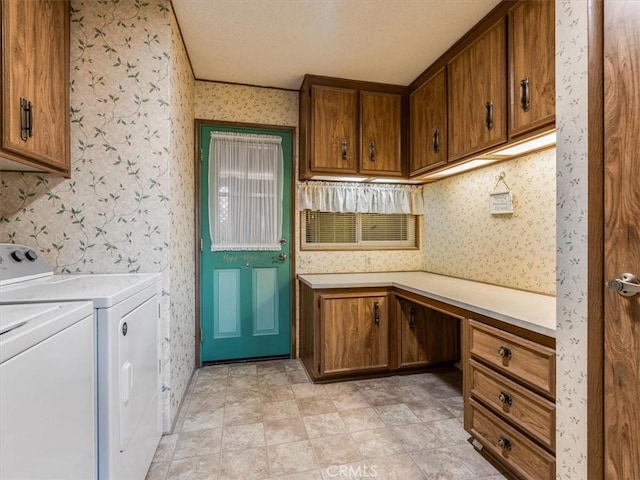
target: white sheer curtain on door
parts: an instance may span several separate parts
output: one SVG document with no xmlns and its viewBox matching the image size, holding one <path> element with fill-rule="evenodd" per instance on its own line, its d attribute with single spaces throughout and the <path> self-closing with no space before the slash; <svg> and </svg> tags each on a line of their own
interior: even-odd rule
<svg viewBox="0 0 640 480">
<path fill-rule="evenodd" d="M 226 132 L 212 132 L 209 153 L 209 223 L 212 251 L 233 250 L 281 250 L 280 242 L 282 230 L 283 155 L 280 136 L 260 135 Z"/>
</svg>

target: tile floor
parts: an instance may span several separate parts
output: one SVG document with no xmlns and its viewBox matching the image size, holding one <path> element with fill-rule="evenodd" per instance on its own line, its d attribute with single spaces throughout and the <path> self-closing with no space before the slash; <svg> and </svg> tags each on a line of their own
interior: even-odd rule
<svg viewBox="0 0 640 480">
<path fill-rule="evenodd" d="M 311 384 L 299 360 L 270 361 L 205 367 L 196 372 L 186 395 L 174 433 L 162 437 L 146 480 L 243 480 L 262 479 L 305 480 L 359 479 L 392 480 L 497 480 L 506 478 L 479 454 L 467 441 L 469 436 L 462 428 L 461 374 L 455 371 L 398 376 L 321 385 Z"/>
</svg>

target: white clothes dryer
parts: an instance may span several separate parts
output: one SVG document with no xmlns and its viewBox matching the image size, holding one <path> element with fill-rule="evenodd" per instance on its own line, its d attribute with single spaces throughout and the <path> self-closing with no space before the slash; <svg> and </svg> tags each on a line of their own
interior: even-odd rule
<svg viewBox="0 0 640 480">
<path fill-rule="evenodd" d="M 27 246 L 11 244 L 0 244 L 0 303 L 15 303 L 56 302 L 86 300 L 93 302 L 97 324 L 98 469 L 98 477 L 102 480 L 144 480 L 162 433 L 161 402 L 160 317 L 160 274 L 90 274 L 54 275 L 52 270 L 38 254 Z"/>
</svg>

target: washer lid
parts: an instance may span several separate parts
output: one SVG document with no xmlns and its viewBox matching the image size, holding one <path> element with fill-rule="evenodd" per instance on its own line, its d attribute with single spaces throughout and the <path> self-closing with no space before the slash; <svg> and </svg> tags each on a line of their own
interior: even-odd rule
<svg viewBox="0 0 640 480">
<path fill-rule="evenodd" d="M 160 274 L 74 274 L 72 275 L 56 275 L 6 286 L 0 288 L 0 303 L 19 303 L 47 301 L 51 302 L 85 300 L 93 301 L 95 308 L 108 308 L 120 302 L 146 288 L 159 282 L 161 278 Z"/>
<path fill-rule="evenodd" d="M 65 329 L 77 322 L 93 315 L 93 307 L 91 302 L 78 302 L 7 305 L 0 305 L 0 364 Z"/>
</svg>

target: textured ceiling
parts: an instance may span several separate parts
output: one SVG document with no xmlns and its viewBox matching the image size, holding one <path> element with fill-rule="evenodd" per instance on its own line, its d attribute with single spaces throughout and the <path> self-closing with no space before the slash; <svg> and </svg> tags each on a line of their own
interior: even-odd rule
<svg viewBox="0 0 640 480">
<path fill-rule="evenodd" d="M 294 89 L 298 89 L 305 73 L 361 80 L 407 85 L 497 4 L 500 0 L 172 0 L 176 14 L 197 79 Z"/>
</svg>

